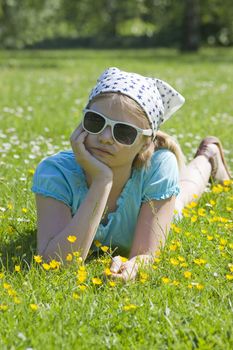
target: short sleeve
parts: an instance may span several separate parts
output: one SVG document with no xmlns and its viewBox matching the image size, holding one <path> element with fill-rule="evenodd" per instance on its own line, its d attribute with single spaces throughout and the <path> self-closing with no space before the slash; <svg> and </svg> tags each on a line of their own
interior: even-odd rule
<svg viewBox="0 0 233 350">
<path fill-rule="evenodd" d="M 58 160 L 56 156 L 50 156 L 43 159 L 38 165 L 34 174 L 33 179 L 32 186 L 31 188 L 32 192 L 40 194 L 47 197 L 47 196 L 52 197 L 63 202 L 70 207 L 72 206 L 72 191 L 67 178 L 66 174 L 66 170 Z"/>
<path fill-rule="evenodd" d="M 166 149 L 160 149 L 153 154 L 150 167 L 145 171 L 144 178 L 142 193 L 142 202 L 146 202 L 150 200 L 159 200 L 168 198 L 172 196 L 176 196 L 180 193 L 179 182 L 179 172 L 178 165 L 176 157 L 174 153 Z"/>
</svg>

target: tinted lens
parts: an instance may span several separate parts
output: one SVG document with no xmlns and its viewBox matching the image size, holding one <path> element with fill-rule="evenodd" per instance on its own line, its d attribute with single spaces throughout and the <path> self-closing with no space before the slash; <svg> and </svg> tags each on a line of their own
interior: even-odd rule
<svg viewBox="0 0 233 350">
<path fill-rule="evenodd" d="M 103 128 L 105 124 L 105 119 L 101 116 L 96 113 L 92 112 L 86 112 L 83 123 L 84 124 L 84 128 L 90 132 L 95 133 L 96 133 L 100 132 Z"/>
<path fill-rule="evenodd" d="M 118 142 L 123 144 L 130 145 L 134 142 L 137 136 L 137 130 L 134 128 L 130 126 L 119 123 L 117 123 L 114 127 L 114 134 L 115 138 Z"/>
</svg>

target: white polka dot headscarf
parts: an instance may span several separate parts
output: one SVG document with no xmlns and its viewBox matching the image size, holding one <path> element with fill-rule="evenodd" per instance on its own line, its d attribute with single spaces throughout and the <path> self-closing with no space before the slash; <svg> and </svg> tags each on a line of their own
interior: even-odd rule
<svg viewBox="0 0 233 350">
<path fill-rule="evenodd" d="M 154 139 L 156 135 L 156 132 L 161 124 L 170 118 L 172 114 L 178 110 L 182 106 L 185 101 L 184 97 L 180 94 L 172 87 L 168 83 L 156 78 L 145 77 L 136 73 L 128 72 L 123 71 L 115 67 L 110 67 L 104 71 L 98 79 L 95 87 L 91 91 L 87 105 L 88 105 L 93 98 L 101 93 L 110 92 L 120 92 L 134 99 L 142 108 L 145 112 L 149 120 L 153 134 Z"/>
</svg>

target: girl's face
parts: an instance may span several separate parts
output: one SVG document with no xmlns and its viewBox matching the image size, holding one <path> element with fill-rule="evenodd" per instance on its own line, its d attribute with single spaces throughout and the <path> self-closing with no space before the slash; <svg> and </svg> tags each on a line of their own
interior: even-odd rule
<svg viewBox="0 0 233 350">
<path fill-rule="evenodd" d="M 140 151 L 144 150 L 146 142 L 143 135 L 139 134 L 135 142 L 132 146 L 128 146 L 115 142 L 112 135 L 111 127 L 107 126 L 101 133 L 94 135 L 89 133 L 86 138 L 84 143 L 87 150 L 95 157 L 113 169 L 119 167 L 132 165 L 132 163 L 135 157 Z M 124 107 L 120 103 L 116 103 L 109 104 L 108 98 L 102 98 L 93 102 L 89 107 L 91 109 L 97 112 L 101 113 L 110 119 L 115 121 L 126 122 L 130 123 L 138 127 L 144 129 L 141 123 L 134 117 L 133 112 L 128 109 L 127 108 L 127 112 Z M 111 154 L 102 152 L 100 150 L 105 150 Z"/>
</svg>

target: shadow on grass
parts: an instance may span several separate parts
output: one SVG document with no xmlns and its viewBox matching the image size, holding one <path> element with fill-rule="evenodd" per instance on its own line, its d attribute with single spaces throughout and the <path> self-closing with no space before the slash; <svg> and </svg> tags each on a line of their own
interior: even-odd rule
<svg viewBox="0 0 233 350">
<path fill-rule="evenodd" d="M 19 234 L 14 240 L 11 235 L 6 242 L 0 241 L 0 269 L 6 268 L 5 269 L 10 272 L 13 272 L 16 264 L 21 263 L 21 269 L 28 268 L 33 260 L 33 257 L 36 253 L 36 235 L 37 229 L 33 230 L 26 230 L 23 234 L 19 233 Z"/>
</svg>

